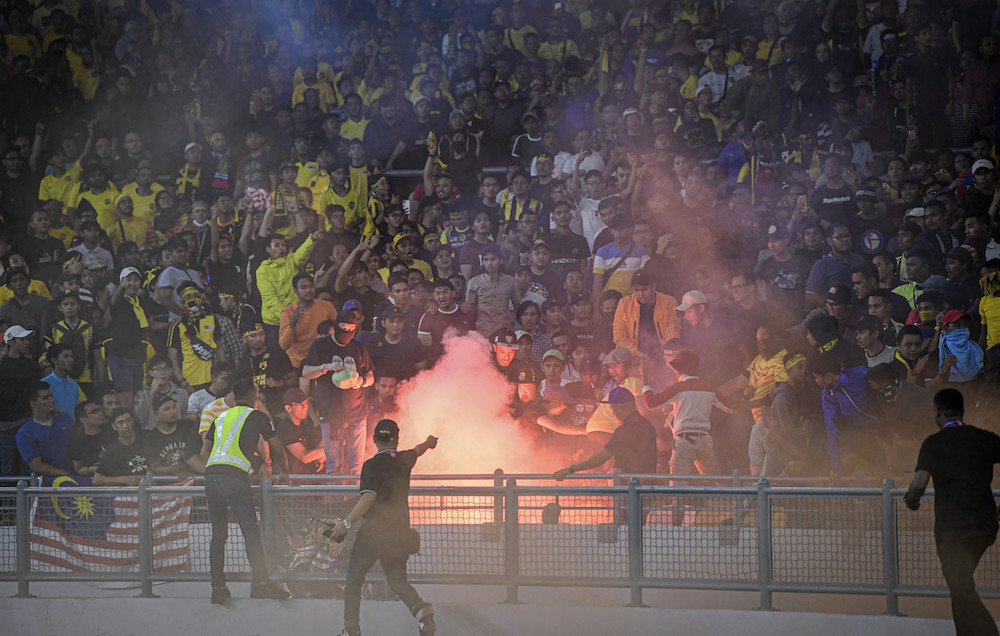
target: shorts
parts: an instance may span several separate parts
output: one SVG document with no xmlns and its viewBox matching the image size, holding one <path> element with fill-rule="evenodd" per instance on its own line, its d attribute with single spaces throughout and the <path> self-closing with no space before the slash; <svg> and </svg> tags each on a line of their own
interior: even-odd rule
<svg viewBox="0 0 1000 636">
<path fill-rule="evenodd" d="M 109 353 L 107 358 L 108 366 L 115 391 L 135 393 L 144 386 L 145 374 L 144 361 L 140 359 L 133 359 L 121 357 Z"/>
</svg>

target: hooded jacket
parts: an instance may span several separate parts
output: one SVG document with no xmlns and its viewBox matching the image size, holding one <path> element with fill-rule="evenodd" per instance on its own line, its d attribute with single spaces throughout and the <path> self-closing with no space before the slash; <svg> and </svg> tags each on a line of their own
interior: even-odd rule
<svg viewBox="0 0 1000 636">
<path fill-rule="evenodd" d="M 822 406 L 828 441 L 828 451 L 835 471 L 841 471 L 838 437 L 840 428 L 868 425 L 876 421 L 867 393 L 865 378 L 867 367 L 850 367 L 842 371 L 838 383 L 832 388 L 822 390 Z"/>
</svg>

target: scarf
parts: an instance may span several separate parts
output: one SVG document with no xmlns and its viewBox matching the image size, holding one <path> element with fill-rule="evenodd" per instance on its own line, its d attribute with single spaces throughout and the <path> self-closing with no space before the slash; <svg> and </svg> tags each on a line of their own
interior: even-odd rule
<svg viewBox="0 0 1000 636">
<path fill-rule="evenodd" d="M 939 360 L 943 362 L 948 356 L 955 356 L 957 360 L 956 364 L 950 370 L 948 378 L 950 382 L 967 382 L 976 377 L 982 371 L 984 354 L 980 346 L 969 339 L 969 329 L 956 329 L 941 336 L 939 347 Z"/>
</svg>

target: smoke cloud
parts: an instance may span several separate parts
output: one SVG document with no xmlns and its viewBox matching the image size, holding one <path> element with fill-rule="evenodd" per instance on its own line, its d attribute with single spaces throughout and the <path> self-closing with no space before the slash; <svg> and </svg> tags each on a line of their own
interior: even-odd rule
<svg viewBox="0 0 1000 636">
<path fill-rule="evenodd" d="M 426 474 L 464 473 L 487 474 L 499 468 L 509 473 L 551 472 L 562 466 L 560 458 L 540 453 L 518 428 L 518 423 L 507 412 L 514 389 L 492 364 L 490 346 L 476 331 L 460 337 L 451 332 L 445 335 L 445 354 L 432 369 L 426 370 L 401 386 L 397 397 L 400 423 L 400 448 L 411 448 L 431 434 L 439 438 L 438 448 L 425 454 L 417 464 L 415 472 Z"/>
</svg>

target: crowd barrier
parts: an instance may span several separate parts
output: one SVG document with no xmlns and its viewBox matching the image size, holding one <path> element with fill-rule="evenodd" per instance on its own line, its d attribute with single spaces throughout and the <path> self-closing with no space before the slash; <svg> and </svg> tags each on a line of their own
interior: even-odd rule
<svg viewBox="0 0 1000 636">
<path fill-rule="evenodd" d="M 897 614 L 899 596 L 947 596 L 935 552 L 933 536 L 933 491 L 929 491 L 919 512 L 908 511 L 902 501 L 903 490 L 887 479 L 878 487 L 781 486 L 764 479 L 745 487 L 737 475 L 730 485 L 660 485 L 653 476 L 627 478 L 627 485 L 607 485 L 612 476 L 583 475 L 562 485 L 528 485 L 547 476 L 497 475 L 429 476 L 416 480 L 410 494 L 411 524 L 422 534 L 421 550 L 409 560 L 410 580 L 420 583 L 505 586 L 507 602 L 518 602 L 520 588 L 534 586 L 580 586 L 630 589 L 631 606 L 642 606 L 643 591 L 654 587 L 759 592 L 761 609 L 773 609 L 775 592 L 883 595 L 887 614 Z M 0 499 L 13 502 L 13 516 L 0 529 L 0 580 L 17 582 L 18 596 L 31 596 L 31 583 L 44 581 L 125 582 L 138 586 L 140 596 L 152 597 L 154 582 L 209 581 L 208 545 L 210 534 L 202 485 L 155 485 L 146 480 L 134 488 L 28 484 L 0 488 Z M 356 499 L 356 484 L 330 483 L 278 486 L 266 481 L 255 487 L 264 542 L 274 579 L 284 581 L 297 596 L 336 596 L 343 582 L 352 537 L 340 545 L 323 537 L 323 523 L 345 515 Z M 1000 566 L 995 548 L 987 551 L 976 576 L 983 597 L 1000 598 Z M 231 522 L 226 561 L 230 580 L 250 580 L 239 528 Z"/>
</svg>

